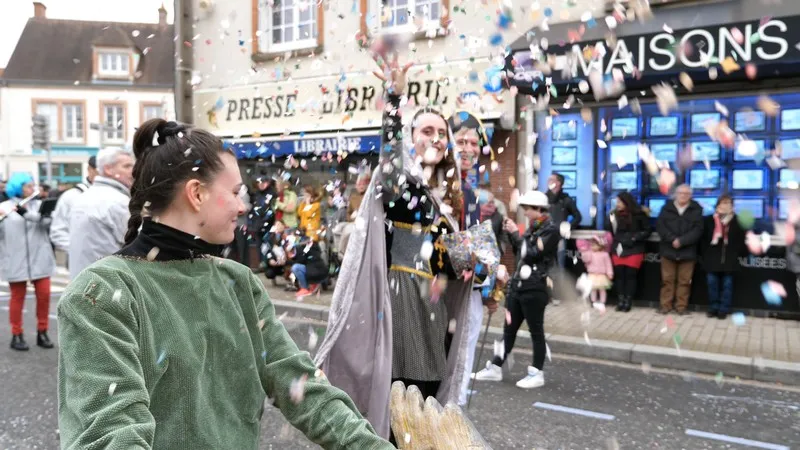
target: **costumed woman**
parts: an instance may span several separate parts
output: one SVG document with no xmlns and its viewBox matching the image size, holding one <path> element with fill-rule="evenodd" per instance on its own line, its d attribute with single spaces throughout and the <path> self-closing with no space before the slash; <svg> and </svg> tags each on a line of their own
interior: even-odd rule
<svg viewBox="0 0 800 450">
<path fill-rule="evenodd" d="M 302 431 L 309 439 L 327 449 L 389 449 L 394 447 L 376 435 L 344 392 L 330 385 L 305 352 L 299 350 L 278 318 L 261 281 L 245 266 L 217 256 L 223 245 L 232 240 L 238 217 L 246 210 L 238 194 L 243 185 L 235 156 L 210 132 L 154 118 L 144 123 L 134 135 L 135 164 L 126 246 L 117 253 L 93 263 L 71 282 L 58 305 L 60 351 L 59 360 L 59 425 L 62 449 L 106 448 L 181 449 L 218 448 L 257 449 L 264 401 L 269 396 L 291 424 Z"/>
<path fill-rule="evenodd" d="M 381 159 L 364 196 L 334 292 L 326 335 L 315 360 L 333 384 L 345 390 L 381 436 L 389 436 L 389 399 L 391 383 L 399 380 L 418 387 L 424 398 L 434 395 L 441 404 L 457 402 L 466 359 L 466 325 L 472 278 L 453 273 L 445 248 L 437 241 L 441 233 L 457 231 L 463 204 L 456 156 L 452 150 L 448 123 L 442 115 L 428 107 L 420 109 L 403 129 L 402 107 L 406 72 L 411 64 L 400 68 L 396 53 L 389 62 L 384 52 L 375 57 L 382 71 L 379 75 L 386 83 L 386 103 L 383 116 Z M 451 318 L 455 329 L 449 351 L 445 351 L 445 338 Z"/>
</svg>

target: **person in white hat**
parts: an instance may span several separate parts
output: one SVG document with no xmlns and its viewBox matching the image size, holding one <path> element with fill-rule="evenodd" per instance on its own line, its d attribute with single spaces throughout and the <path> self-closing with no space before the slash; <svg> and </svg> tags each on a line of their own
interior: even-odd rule
<svg viewBox="0 0 800 450">
<path fill-rule="evenodd" d="M 506 219 L 505 230 L 509 236 L 517 261 L 516 269 L 508 285 L 506 307 L 510 315 L 504 326 L 504 340 L 505 348 L 503 357 L 496 356 L 486 364 L 486 368 L 472 375 L 477 380 L 502 381 L 502 366 L 507 356 L 513 349 L 516 337 L 523 320 L 527 322 L 533 344 L 533 365 L 528 367 L 528 375 L 515 384 L 524 390 L 544 386 L 543 368 L 546 352 L 546 344 L 544 330 L 544 319 L 545 309 L 550 300 L 552 283 L 547 275 L 555 265 L 559 240 L 558 229 L 548 215 L 549 201 L 544 193 L 536 191 L 529 191 L 520 198 L 519 204 L 529 222 L 529 226 L 521 238 L 516 223 L 510 219 Z"/>
</svg>

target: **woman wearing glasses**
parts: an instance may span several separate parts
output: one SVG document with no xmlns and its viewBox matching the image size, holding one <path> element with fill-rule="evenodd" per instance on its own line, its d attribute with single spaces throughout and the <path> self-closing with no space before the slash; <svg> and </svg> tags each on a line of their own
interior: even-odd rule
<svg viewBox="0 0 800 450">
<path fill-rule="evenodd" d="M 546 344 L 544 330 L 544 319 L 545 309 L 550 300 L 551 293 L 548 273 L 555 264 L 559 239 L 558 231 L 548 214 L 549 203 L 546 194 L 536 191 L 529 191 L 520 199 L 519 204 L 529 222 L 528 228 L 521 237 L 516 224 L 510 219 L 506 220 L 505 229 L 510 239 L 517 261 L 517 267 L 508 285 L 506 307 L 510 315 L 504 326 L 504 338 L 505 348 L 503 357 L 496 356 L 486 364 L 486 368 L 473 375 L 477 380 L 502 381 L 502 365 L 514 347 L 516 337 L 523 320 L 527 322 L 533 344 L 533 365 L 528 367 L 527 375 L 515 384 L 524 390 L 544 386 L 543 369 L 546 351 Z"/>
</svg>

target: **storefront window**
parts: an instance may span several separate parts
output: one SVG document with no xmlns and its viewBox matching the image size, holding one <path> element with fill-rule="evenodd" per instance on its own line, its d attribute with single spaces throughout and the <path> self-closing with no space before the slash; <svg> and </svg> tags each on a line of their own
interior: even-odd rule
<svg viewBox="0 0 800 450">
<path fill-rule="evenodd" d="M 58 185 L 65 184 L 75 184 L 81 182 L 83 179 L 82 166 L 80 163 L 52 163 L 52 173 L 54 182 Z M 38 163 L 38 170 L 40 183 L 47 183 L 47 163 Z"/>
</svg>

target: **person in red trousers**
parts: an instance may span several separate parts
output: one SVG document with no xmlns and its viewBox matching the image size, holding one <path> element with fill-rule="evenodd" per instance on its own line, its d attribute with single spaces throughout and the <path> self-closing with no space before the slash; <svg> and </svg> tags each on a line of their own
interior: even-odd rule
<svg viewBox="0 0 800 450">
<path fill-rule="evenodd" d="M 6 193 L 10 199 L 4 203 L 2 210 L 4 215 L 0 224 L 0 240 L 2 240 L 2 279 L 9 283 L 11 294 L 9 309 L 9 315 L 12 332 L 11 349 L 25 351 L 29 349 L 24 339 L 23 330 L 22 314 L 28 281 L 34 285 L 36 296 L 37 330 L 37 345 L 43 348 L 54 348 L 48 336 L 50 296 L 50 277 L 55 268 L 55 259 L 50 241 L 48 228 L 51 218 L 39 215 L 40 199 L 33 199 L 22 206 L 20 202 L 34 194 L 33 178 L 28 173 L 14 173 L 6 186 Z"/>
</svg>

